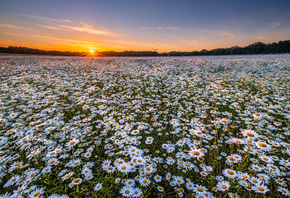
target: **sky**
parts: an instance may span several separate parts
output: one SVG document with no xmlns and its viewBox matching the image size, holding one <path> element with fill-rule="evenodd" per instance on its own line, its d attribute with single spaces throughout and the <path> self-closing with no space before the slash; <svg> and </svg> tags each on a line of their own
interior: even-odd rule
<svg viewBox="0 0 290 198">
<path fill-rule="evenodd" d="M 87 52 L 91 50 L 100 51 L 120 51 L 131 50 L 140 51 L 157 50 L 158 52 L 207 50 L 237 46 L 245 46 L 257 42 L 271 43 L 290 39 L 290 0 L 245 0 L 241 1 L 229 0 L 115 0 L 7 0 L 0 0 L 0 47 L 18 46 L 48 50 Z"/>
</svg>

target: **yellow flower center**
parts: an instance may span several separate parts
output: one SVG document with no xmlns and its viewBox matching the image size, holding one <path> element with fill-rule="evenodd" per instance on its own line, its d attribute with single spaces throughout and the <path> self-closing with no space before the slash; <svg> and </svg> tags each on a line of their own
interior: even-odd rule
<svg viewBox="0 0 290 198">
<path fill-rule="evenodd" d="M 266 147 L 268 146 L 264 143 L 260 143 L 258 144 L 262 147 Z"/>
<path fill-rule="evenodd" d="M 64 177 L 67 178 L 71 176 L 71 174 L 69 174 Z"/>
<path fill-rule="evenodd" d="M 252 137 L 254 137 L 254 134 L 253 133 L 249 133 L 248 131 L 247 136 Z"/>
<path fill-rule="evenodd" d="M 227 170 L 228 174 L 233 175 L 234 175 L 234 172 L 230 170 L 228 172 Z"/>
</svg>

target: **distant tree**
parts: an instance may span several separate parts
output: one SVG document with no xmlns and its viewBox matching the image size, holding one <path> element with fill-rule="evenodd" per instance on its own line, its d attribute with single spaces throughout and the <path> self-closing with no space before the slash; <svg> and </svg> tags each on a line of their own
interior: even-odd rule
<svg viewBox="0 0 290 198">
<path fill-rule="evenodd" d="M 200 51 L 185 52 L 177 51 L 173 51 L 166 53 L 157 53 L 158 48 L 153 48 L 153 51 L 125 51 L 121 52 L 109 51 L 96 52 L 98 56 L 186 56 L 209 55 L 216 55 L 239 54 L 255 54 L 278 53 L 290 53 L 290 40 L 286 40 L 284 41 L 279 41 L 278 43 L 274 43 L 266 44 L 261 42 L 257 42 L 244 47 L 235 46 L 228 48 L 219 48 L 208 51 L 209 50 L 203 49 Z M 83 56 L 88 53 L 82 52 L 73 52 L 65 51 L 67 52 L 55 51 L 50 51 L 35 49 L 24 47 L 18 47 L 10 46 L 8 47 L 0 47 L 0 53 L 5 53 L 28 54 L 50 55 L 65 56 Z"/>
</svg>

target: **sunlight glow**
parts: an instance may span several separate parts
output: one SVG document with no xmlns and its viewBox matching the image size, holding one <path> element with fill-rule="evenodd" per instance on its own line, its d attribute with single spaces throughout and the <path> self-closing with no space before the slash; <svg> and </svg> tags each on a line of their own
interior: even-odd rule
<svg viewBox="0 0 290 198">
<path fill-rule="evenodd" d="M 90 54 L 91 52 L 93 55 L 94 51 L 95 50 L 90 50 Z"/>
</svg>

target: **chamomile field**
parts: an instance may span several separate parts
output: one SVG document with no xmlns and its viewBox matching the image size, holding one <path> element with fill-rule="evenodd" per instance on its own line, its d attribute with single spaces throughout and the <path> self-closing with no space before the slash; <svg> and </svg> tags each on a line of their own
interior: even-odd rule
<svg viewBox="0 0 290 198">
<path fill-rule="evenodd" d="M 86 58 L 35 56 L 0 56 L 0 197 L 10 198 L 43 197 L 55 198 L 104 197 L 195 197 L 199 198 L 212 197 L 267 197 L 280 198 L 290 196 L 289 188 L 290 174 L 290 140 L 290 55 L 263 55 L 259 56 L 240 56 L 169 58 Z"/>
</svg>

